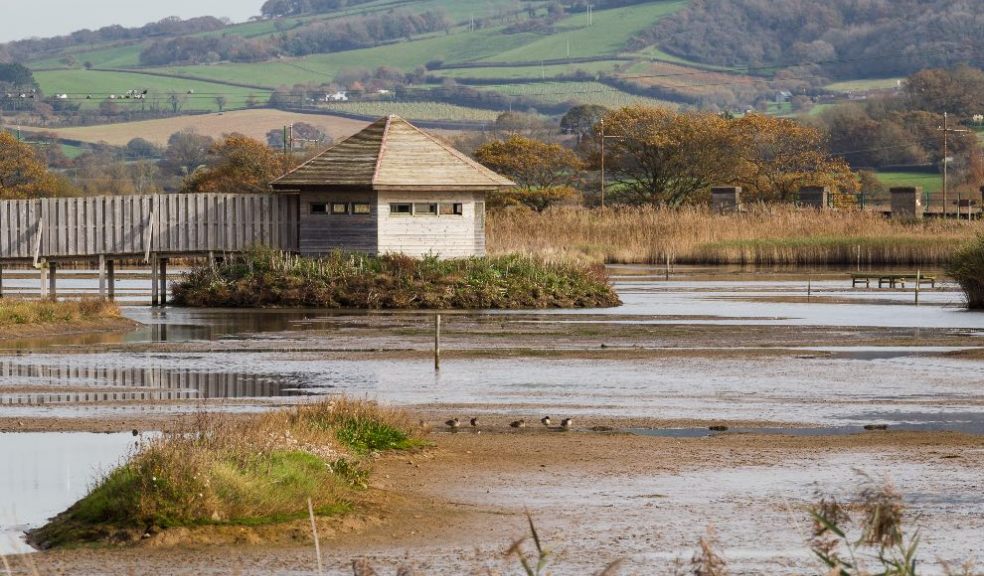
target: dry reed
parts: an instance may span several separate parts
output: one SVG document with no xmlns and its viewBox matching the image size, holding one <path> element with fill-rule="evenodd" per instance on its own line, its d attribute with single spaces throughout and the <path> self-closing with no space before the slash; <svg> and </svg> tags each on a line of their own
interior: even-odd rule
<svg viewBox="0 0 984 576">
<path fill-rule="evenodd" d="M 122 317 L 119 307 L 114 303 L 97 299 L 86 299 L 74 301 L 25 300 L 0 299 L 0 327 L 62 324 L 66 325 L 101 320 L 118 319 Z"/>
<path fill-rule="evenodd" d="M 973 238 L 980 225 L 975 222 L 947 220 L 905 221 L 888 219 L 877 213 L 854 211 L 819 211 L 783 206 L 755 206 L 740 214 L 715 214 L 700 206 L 675 209 L 652 207 L 622 207 L 610 209 L 556 208 L 540 213 L 523 210 L 511 210 L 489 214 L 488 222 L 488 245 L 491 254 L 522 253 L 557 261 L 570 260 L 588 263 L 639 263 L 664 264 L 668 256 L 675 263 L 688 264 L 792 265 L 857 265 L 913 265 L 942 266 L 949 258 L 954 246 Z"/>
</svg>

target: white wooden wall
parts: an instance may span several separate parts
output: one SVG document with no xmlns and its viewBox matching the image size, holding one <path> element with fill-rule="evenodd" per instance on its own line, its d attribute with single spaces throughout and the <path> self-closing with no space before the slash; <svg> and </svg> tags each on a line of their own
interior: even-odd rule
<svg viewBox="0 0 984 576">
<path fill-rule="evenodd" d="M 142 256 L 148 252 L 177 255 L 213 252 L 240 252 L 259 244 L 287 251 L 298 251 L 298 201 L 296 196 L 265 194 L 172 194 L 162 195 L 110 196 L 0 201 L 0 260 L 90 257 L 102 255 L 127 257 Z"/>
<path fill-rule="evenodd" d="M 469 192 L 439 192 L 427 193 L 414 191 L 409 193 L 393 192 L 380 192 L 378 203 L 378 253 L 401 253 L 416 257 L 432 254 L 445 258 L 485 256 L 484 194 Z M 428 202 L 463 203 L 463 215 L 415 216 L 395 216 L 390 214 L 390 203 L 423 203 Z M 476 208 L 480 209 L 482 213 L 476 213 Z"/>
</svg>

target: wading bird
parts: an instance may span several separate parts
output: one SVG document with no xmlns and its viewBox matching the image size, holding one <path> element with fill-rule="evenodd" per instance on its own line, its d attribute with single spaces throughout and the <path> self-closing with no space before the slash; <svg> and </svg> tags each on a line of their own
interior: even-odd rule
<svg viewBox="0 0 984 576">
<path fill-rule="evenodd" d="M 525 428 L 526 425 L 525 420 L 521 419 L 519 420 L 514 421 L 509 425 L 513 428 Z"/>
<path fill-rule="evenodd" d="M 460 426 L 460 422 L 458 418 L 456 417 L 445 422 L 446 426 L 452 429 L 452 430 L 456 430 Z"/>
<path fill-rule="evenodd" d="M 549 427 L 551 423 L 551 418 L 548 416 L 541 418 L 541 422 L 544 426 Z"/>
<path fill-rule="evenodd" d="M 571 418 L 566 418 L 561 421 L 561 426 L 564 430 L 568 430 L 572 427 L 573 423 L 573 419 Z"/>
</svg>

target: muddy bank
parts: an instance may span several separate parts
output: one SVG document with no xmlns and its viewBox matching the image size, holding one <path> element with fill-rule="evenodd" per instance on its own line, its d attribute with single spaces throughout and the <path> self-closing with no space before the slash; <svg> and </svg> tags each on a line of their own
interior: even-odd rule
<svg viewBox="0 0 984 576">
<path fill-rule="evenodd" d="M 22 344 L 39 345 L 65 337 L 70 337 L 100 334 L 122 334 L 136 329 L 139 325 L 136 321 L 126 318 L 110 318 L 106 319 L 62 324 L 22 325 L 10 326 L 0 329 L 0 348 L 7 347 L 15 347 Z"/>
<path fill-rule="evenodd" d="M 846 466 L 853 464 L 879 477 L 892 460 L 900 491 L 923 491 L 922 502 L 915 502 L 927 526 L 939 527 L 950 506 L 926 496 L 942 489 L 939 482 L 964 483 L 984 462 L 984 446 L 980 438 L 956 434 L 877 433 L 859 436 L 818 438 L 725 436 L 695 441 L 581 433 L 553 433 L 534 428 L 519 433 L 442 433 L 431 436 L 437 447 L 420 454 L 396 454 L 377 459 L 371 486 L 360 503 L 362 516 L 321 522 L 322 544 L 330 574 L 351 573 L 350 560 L 367 556 L 383 573 L 394 573 L 398 566 L 412 566 L 424 573 L 471 573 L 488 569 L 512 574 L 517 566 L 502 555 L 513 539 L 524 535 L 524 507 L 532 512 L 555 556 L 555 566 L 569 573 L 589 573 L 616 559 L 626 559 L 626 574 L 668 568 L 672 557 L 686 557 L 707 524 L 714 523 L 721 533 L 724 552 L 738 569 L 767 566 L 775 574 L 813 566 L 796 534 L 796 517 L 805 522 L 805 506 L 817 486 L 838 491 L 859 481 Z M 206 536 L 189 531 L 150 537 L 134 548 L 51 552 L 32 558 L 45 573 L 115 574 L 164 572 L 178 574 L 223 574 L 316 573 L 309 528 L 298 523 L 279 531 L 236 529 Z M 756 488 L 735 485 L 726 474 L 758 476 L 763 487 L 795 470 L 805 473 L 814 477 L 759 495 Z M 961 546 L 969 545 L 983 521 L 967 517 L 960 527 L 948 526 L 948 538 Z M 922 555 L 930 561 L 934 552 L 950 558 L 954 549 L 930 533 Z M 777 522 L 776 530 L 744 533 L 746 523 Z M 909 476 L 929 466 L 939 470 L 921 481 Z M 746 496 L 720 501 L 717 497 L 741 487 Z M 762 557 L 747 557 L 736 551 L 750 548 L 762 550 Z M 238 541 L 250 546 L 222 547 Z"/>
</svg>

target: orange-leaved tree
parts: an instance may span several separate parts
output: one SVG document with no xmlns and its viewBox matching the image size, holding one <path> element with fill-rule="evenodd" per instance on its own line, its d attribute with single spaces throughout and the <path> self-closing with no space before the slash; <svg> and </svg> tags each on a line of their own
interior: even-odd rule
<svg viewBox="0 0 984 576">
<path fill-rule="evenodd" d="M 519 135 L 512 135 L 508 139 L 486 142 L 475 151 L 475 158 L 484 165 L 512 179 L 518 185 L 516 190 L 489 195 L 490 206 L 523 204 L 538 211 L 543 211 L 551 205 L 576 194 L 573 186 L 580 176 L 583 165 L 576 153 L 563 146 Z"/>
<path fill-rule="evenodd" d="M 796 200 L 798 192 L 803 186 L 828 186 L 836 193 L 856 190 L 858 186 L 857 176 L 842 158 L 834 157 L 828 152 L 826 138 L 822 131 L 788 118 L 781 118 L 759 114 L 749 114 L 733 122 L 733 128 L 740 143 L 740 160 L 733 182 L 743 187 L 743 193 L 748 199 L 770 202 L 791 202 Z"/>
<path fill-rule="evenodd" d="M 8 132 L 0 131 L 0 199 L 18 199 L 61 195 L 65 193 L 67 187 L 66 183 L 48 171 L 46 165 L 30 144 L 23 143 Z"/>
<path fill-rule="evenodd" d="M 732 179 L 737 162 L 737 142 L 729 121 L 715 114 L 702 112 L 682 112 L 663 107 L 634 105 L 610 112 L 604 116 L 605 156 L 607 175 L 613 183 L 613 195 L 620 201 L 632 204 L 657 204 L 674 206 L 700 201 L 699 194 L 712 186 Z M 601 147 L 601 122 L 595 129 L 596 151 Z"/>
<path fill-rule="evenodd" d="M 211 147 L 206 165 L 198 169 L 185 179 L 182 188 L 182 192 L 205 193 L 246 193 L 267 191 L 269 182 L 285 173 L 290 161 L 271 149 L 264 143 L 240 134 L 231 134 Z"/>
</svg>

